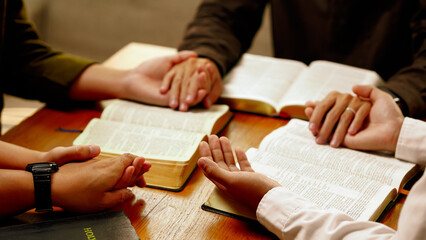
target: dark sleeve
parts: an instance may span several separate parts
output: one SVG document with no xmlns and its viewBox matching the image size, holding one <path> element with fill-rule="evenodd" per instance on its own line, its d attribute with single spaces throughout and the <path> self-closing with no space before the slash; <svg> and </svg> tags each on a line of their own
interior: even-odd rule
<svg viewBox="0 0 426 240">
<path fill-rule="evenodd" d="M 69 89 L 73 82 L 93 61 L 53 50 L 42 41 L 26 17 L 25 9 L 21 1 L 15 0 L 8 1 L 6 17 L 5 36 L 3 62 L 3 72 L 5 77 L 2 81 L 2 89 L 7 93 L 30 99 L 37 99 L 48 103 L 50 102 L 57 103 L 62 101 L 66 102 L 69 101 Z"/>
<path fill-rule="evenodd" d="M 201 57 L 206 57 L 216 62 L 222 74 L 226 73 L 238 60 L 244 52 L 248 50 L 257 31 L 260 27 L 265 6 L 268 0 L 203 0 L 193 20 L 188 26 L 183 40 L 178 49 L 181 50 L 195 50 Z"/>
<path fill-rule="evenodd" d="M 400 98 L 402 102 L 402 109 L 405 115 L 413 117 L 417 117 L 424 118 L 426 115 L 426 0 L 421 0 L 419 10 L 413 18 L 411 23 L 413 47 L 413 64 L 400 70 L 388 80 L 385 86 Z"/>
</svg>

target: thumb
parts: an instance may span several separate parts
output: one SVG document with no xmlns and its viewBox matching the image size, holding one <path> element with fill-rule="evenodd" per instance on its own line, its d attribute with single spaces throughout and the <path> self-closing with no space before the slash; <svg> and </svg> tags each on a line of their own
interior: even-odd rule
<svg viewBox="0 0 426 240">
<path fill-rule="evenodd" d="M 134 196 L 130 189 L 122 188 L 124 189 L 121 189 L 109 192 L 106 192 L 103 199 L 102 198 L 101 205 L 104 210 L 105 209 L 111 208 L 117 205 L 125 202 L 133 198 Z"/>
<path fill-rule="evenodd" d="M 374 87 L 370 85 L 354 85 L 352 89 L 355 94 L 361 97 L 366 98 L 371 98 L 371 97 Z"/>
<path fill-rule="evenodd" d="M 352 89 L 354 93 L 360 97 L 365 98 L 369 98 L 372 103 L 376 102 L 379 98 L 383 97 L 383 94 L 387 94 L 386 93 L 375 87 L 371 85 L 355 85 Z"/>
<path fill-rule="evenodd" d="M 205 157 L 203 157 L 198 160 L 198 165 L 203 171 L 205 176 L 217 185 L 219 184 L 219 188 L 226 187 L 228 184 L 228 179 L 230 179 L 229 172 L 219 167 L 216 163 L 209 159 Z"/>
<path fill-rule="evenodd" d="M 194 57 L 198 57 L 198 55 L 195 51 L 183 50 L 185 51 L 181 51 L 174 55 L 173 55 L 171 60 L 172 64 L 173 65 L 178 64 L 188 59 L 189 58 Z"/>
<path fill-rule="evenodd" d="M 100 147 L 96 145 L 75 145 L 77 146 L 65 147 L 57 147 L 46 153 L 46 161 L 50 162 L 54 162 L 58 164 L 58 165 L 62 165 L 68 162 L 73 161 L 80 161 L 90 159 L 95 157 L 99 155 L 100 153 Z"/>
</svg>

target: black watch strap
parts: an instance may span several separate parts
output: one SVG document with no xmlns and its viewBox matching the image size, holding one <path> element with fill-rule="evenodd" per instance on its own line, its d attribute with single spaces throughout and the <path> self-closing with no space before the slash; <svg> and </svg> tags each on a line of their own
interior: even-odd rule
<svg viewBox="0 0 426 240">
<path fill-rule="evenodd" d="M 58 170 L 58 166 L 54 163 L 46 162 L 41 163 L 36 163 L 27 165 L 26 170 L 32 173 L 33 175 L 34 188 L 35 198 L 36 212 L 48 211 L 52 211 L 51 188 L 51 174 Z"/>
</svg>

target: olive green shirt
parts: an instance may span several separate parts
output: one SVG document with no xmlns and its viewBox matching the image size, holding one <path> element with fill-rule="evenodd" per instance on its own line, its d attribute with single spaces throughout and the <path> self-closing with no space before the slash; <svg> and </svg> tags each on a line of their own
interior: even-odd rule
<svg viewBox="0 0 426 240">
<path fill-rule="evenodd" d="M 72 84 L 86 67 L 93 63 L 93 61 L 63 53 L 52 49 L 41 40 L 34 28 L 27 18 L 25 8 L 21 0 L 0 0 L 0 15 L 1 19 L 0 32 L 1 36 L 0 51 L 0 94 L 6 93 L 29 99 L 36 99 L 58 107 L 72 102 L 69 96 L 69 89 Z M 3 106 L 3 98 L 0 99 L 0 110 Z"/>
</svg>

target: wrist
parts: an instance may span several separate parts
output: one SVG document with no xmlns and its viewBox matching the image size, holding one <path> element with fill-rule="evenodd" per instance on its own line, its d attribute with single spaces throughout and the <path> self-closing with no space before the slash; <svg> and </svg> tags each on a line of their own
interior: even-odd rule
<svg viewBox="0 0 426 240">
<path fill-rule="evenodd" d="M 56 163 L 46 162 L 42 162 L 38 163 L 35 163 L 27 165 L 25 170 L 32 173 L 33 177 L 34 191 L 34 199 L 37 212 L 45 211 L 49 211 L 53 210 L 52 206 L 51 187 L 51 182 L 52 174 L 58 171 L 58 167 Z"/>
<path fill-rule="evenodd" d="M 124 99 L 129 97 L 129 90 L 132 86 L 132 78 L 133 78 L 132 74 L 134 74 L 132 70 L 118 70 L 115 74 L 117 85 L 116 83 L 114 94 L 114 98 L 119 98 Z"/>
<path fill-rule="evenodd" d="M 396 118 L 393 125 L 390 129 L 395 129 L 392 135 L 390 145 L 389 143 L 390 148 L 388 150 L 395 153 L 397 145 L 400 133 L 404 119 L 404 117 L 399 117 L 397 118 Z"/>
<path fill-rule="evenodd" d="M 383 86 L 379 86 L 378 88 L 383 91 L 390 95 L 393 99 L 395 103 L 396 103 L 403 114 L 404 116 L 408 114 L 408 108 L 404 100 L 397 94 L 393 91 L 387 87 Z"/>
<path fill-rule="evenodd" d="M 128 71 L 124 70 L 115 69 L 107 67 L 97 64 L 93 64 L 87 68 L 73 84 L 70 91 L 70 95 L 72 99 L 79 100 L 98 100 L 114 98 L 121 96 L 121 92 L 123 79 L 125 75 Z"/>
</svg>

